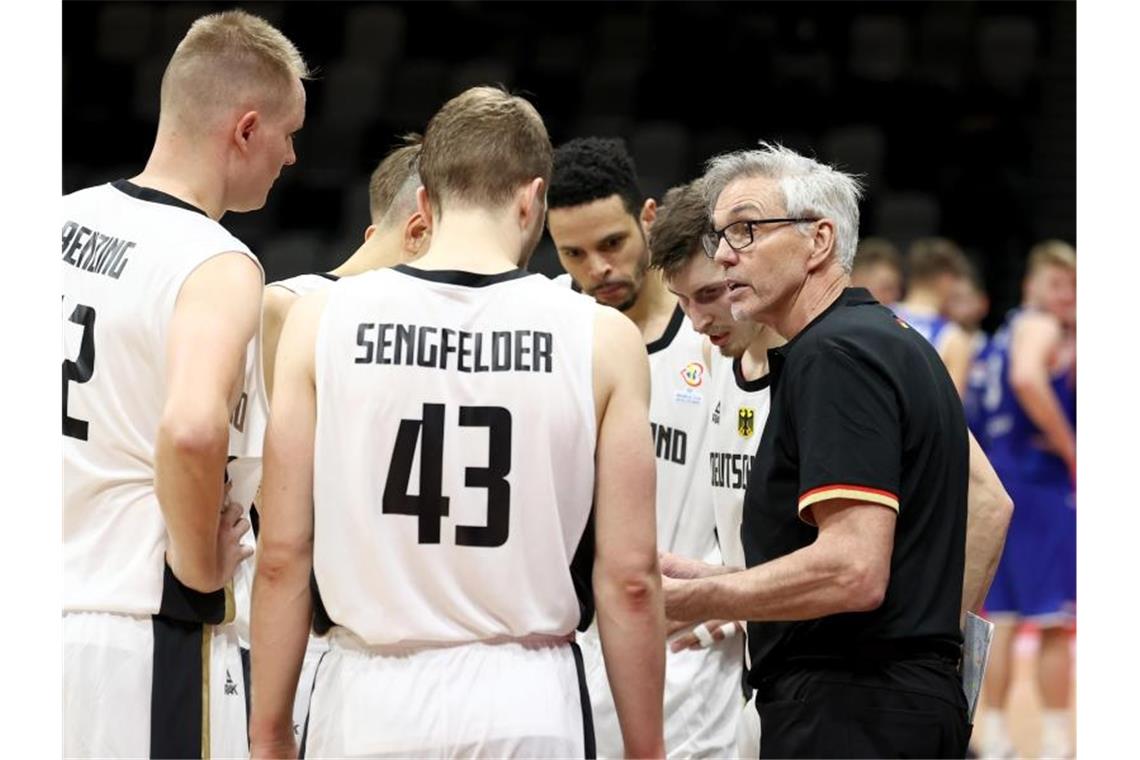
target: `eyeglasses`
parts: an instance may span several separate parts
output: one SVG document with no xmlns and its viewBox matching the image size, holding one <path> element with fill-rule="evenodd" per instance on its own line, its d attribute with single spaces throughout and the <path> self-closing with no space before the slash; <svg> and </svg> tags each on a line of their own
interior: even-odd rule
<svg viewBox="0 0 1140 760">
<path fill-rule="evenodd" d="M 740 251 L 752 244 L 754 240 L 753 226 L 765 224 L 816 222 L 819 218 L 770 218 L 755 220 L 741 220 L 730 224 L 719 230 L 711 229 L 702 235 L 701 239 L 704 252 L 708 258 L 714 258 L 721 238 L 735 251 Z"/>
</svg>

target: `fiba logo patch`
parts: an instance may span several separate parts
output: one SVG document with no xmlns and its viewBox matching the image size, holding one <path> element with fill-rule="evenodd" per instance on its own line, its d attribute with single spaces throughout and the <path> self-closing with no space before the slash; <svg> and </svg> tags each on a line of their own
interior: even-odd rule
<svg viewBox="0 0 1140 760">
<path fill-rule="evenodd" d="M 698 362 L 691 362 L 684 367 L 680 374 L 685 383 L 690 387 L 695 388 L 700 386 L 703 381 L 703 374 L 704 370 L 703 365 Z"/>
<path fill-rule="evenodd" d="M 740 407 L 738 411 L 738 434 L 742 437 L 747 438 L 752 436 L 754 432 L 755 416 L 755 410 L 748 407 Z"/>
</svg>

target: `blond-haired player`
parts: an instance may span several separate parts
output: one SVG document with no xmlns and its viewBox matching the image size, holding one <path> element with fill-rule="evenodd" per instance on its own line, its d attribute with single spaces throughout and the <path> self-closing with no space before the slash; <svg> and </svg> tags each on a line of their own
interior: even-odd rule
<svg viewBox="0 0 1140 760">
<path fill-rule="evenodd" d="M 252 755 L 283 757 L 294 752 L 290 716 L 312 601 L 319 627 L 330 627 L 330 650 L 317 669 L 305 751 L 311 756 L 589 756 L 593 750 L 590 705 L 574 633 L 591 611 L 590 582 L 572 571 L 582 546 L 596 540 L 592 590 L 629 755 L 662 754 L 663 621 L 655 542 L 653 456 L 647 430 L 648 362 L 637 330 L 619 314 L 523 269 L 542 234 L 552 150 L 543 122 L 529 102 L 494 88 L 472 88 L 446 103 L 427 125 L 420 161 L 419 207 L 432 221 L 432 248 L 415 263 L 344 278 L 327 290 L 302 298 L 287 318 L 277 359 L 275 396 L 268 433 L 260 554 L 254 593 Z M 310 567 L 320 593 L 310 597 Z"/>
<path fill-rule="evenodd" d="M 304 120 L 306 65 L 294 45 L 274 27 L 248 12 L 232 11 L 198 18 L 175 51 L 163 75 L 158 133 L 146 168 L 134 178 L 88 188 L 64 197 L 63 235 L 64 631 L 64 755 L 177 757 L 242 754 L 246 748 L 245 712 L 230 580 L 249 548 L 240 543 L 249 526 L 238 504 L 225 498 L 226 458 L 258 458 L 262 432 L 244 412 L 261 393 L 257 334 L 263 276 L 260 264 L 247 247 L 217 223 L 225 212 L 260 209 L 282 168 L 295 162 L 292 137 Z"/>
</svg>

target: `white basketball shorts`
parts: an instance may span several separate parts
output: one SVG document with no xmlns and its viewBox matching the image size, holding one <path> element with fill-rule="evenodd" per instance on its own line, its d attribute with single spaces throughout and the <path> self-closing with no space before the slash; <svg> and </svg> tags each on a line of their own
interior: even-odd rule
<svg viewBox="0 0 1140 760">
<path fill-rule="evenodd" d="M 164 618 L 103 613 L 68 612 L 63 615 L 64 653 L 64 757 L 248 757 L 244 685 L 236 628 L 232 624 L 217 626 L 174 622 Z"/>
<path fill-rule="evenodd" d="M 434 648 L 370 648 L 345 628 L 337 627 L 329 633 L 329 649 L 318 666 L 311 700 L 304 750 L 306 758 L 417 757 L 590 757 L 593 750 L 592 726 L 579 654 L 571 643 L 476 643 Z"/>
</svg>

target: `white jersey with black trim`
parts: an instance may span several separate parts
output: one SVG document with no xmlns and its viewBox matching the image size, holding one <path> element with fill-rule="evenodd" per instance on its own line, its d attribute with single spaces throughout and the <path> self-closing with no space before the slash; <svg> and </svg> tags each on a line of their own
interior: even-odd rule
<svg viewBox="0 0 1140 760">
<path fill-rule="evenodd" d="M 718 564 L 721 560 L 716 541 L 711 496 L 700 458 L 711 407 L 708 375 L 702 350 L 702 338 L 678 305 L 663 336 L 647 345 L 651 376 L 650 422 L 656 458 L 657 490 L 656 508 L 659 550 Z"/>
<path fill-rule="evenodd" d="M 257 262 L 249 248 L 200 210 L 170 195 L 120 180 L 65 195 L 62 235 L 63 318 L 64 610 L 155 615 L 162 606 L 167 538 L 154 484 L 156 437 L 166 396 L 165 367 L 167 332 L 178 294 L 188 276 L 205 261 L 225 252 L 238 252 Z M 248 412 L 262 402 L 259 341 L 255 336 L 247 350 L 247 378 L 238 392 L 230 430 L 230 456 L 259 455 L 264 422 Z"/>
<path fill-rule="evenodd" d="M 663 335 L 647 345 L 651 375 L 650 421 L 656 460 L 656 508 L 658 549 L 713 564 L 721 564 L 704 448 L 713 397 L 702 347 L 703 340 L 678 305 Z M 741 636 L 699 650 L 666 651 L 664 705 L 666 749 L 669 757 L 731 757 L 740 713 Z M 589 691 L 594 714 L 598 757 L 622 757 L 623 743 L 595 624 L 581 638 Z"/>
<path fill-rule="evenodd" d="M 767 420 L 770 404 L 769 378 L 767 374 L 752 381 L 744 379 L 740 358 L 725 357 L 714 349 L 710 368 L 711 380 L 710 397 L 712 406 L 708 431 L 705 440 L 706 458 L 718 539 L 724 565 L 742 568 L 746 566 L 740 535 L 745 491 L 761 433 Z"/>
<path fill-rule="evenodd" d="M 269 287 L 279 287 L 299 296 L 323 290 L 339 280 L 339 276 L 328 273 L 306 273 L 269 283 Z"/>
<path fill-rule="evenodd" d="M 319 591 L 318 615 L 353 632 L 370 645 L 461 643 L 503 637 L 570 634 L 580 622 L 582 610 L 570 568 L 593 505 L 596 426 L 592 376 L 594 301 L 520 269 L 493 276 L 399 266 L 342 279 L 331 288 L 316 342 L 317 419 L 314 468 L 314 573 Z"/>
</svg>

